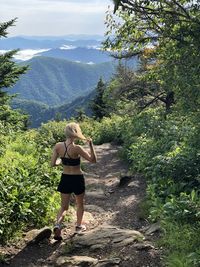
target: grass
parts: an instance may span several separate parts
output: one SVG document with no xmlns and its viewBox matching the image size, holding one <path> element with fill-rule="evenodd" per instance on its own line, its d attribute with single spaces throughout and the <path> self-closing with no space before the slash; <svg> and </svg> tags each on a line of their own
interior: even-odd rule
<svg viewBox="0 0 200 267">
<path fill-rule="evenodd" d="M 163 247 L 166 253 L 165 259 L 164 261 L 167 267 L 196 267 L 200 266 L 200 238 L 199 240 L 200 233 L 200 229 L 199 225 L 182 224 L 182 225 L 175 222 L 166 221 L 161 223 L 164 230 L 164 232 L 160 240 L 157 241 L 159 246 Z"/>
</svg>

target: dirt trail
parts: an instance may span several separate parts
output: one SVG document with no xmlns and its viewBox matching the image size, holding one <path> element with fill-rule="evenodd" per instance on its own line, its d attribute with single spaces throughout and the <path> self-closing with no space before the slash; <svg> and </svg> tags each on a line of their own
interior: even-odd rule
<svg viewBox="0 0 200 267">
<path fill-rule="evenodd" d="M 82 235 L 74 235 L 75 214 L 73 209 L 70 211 L 74 218 L 72 222 L 66 223 L 63 232 L 63 242 L 56 242 L 52 239 L 43 241 L 38 244 L 27 244 L 27 237 L 16 245 L 5 248 L 7 253 L 13 256 L 8 265 L 0 263 L 0 266 L 21 267 L 29 267 L 76 266 L 91 266 L 104 267 L 108 266 L 131 267 L 160 267 L 160 251 L 151 243 L 155 238 L 154 233 L 147 235 L 147 231 L 151 232 L 147 221 L 142 218 L 140 204 L 145 195 L 145 180 L 139 175 L 132 176 L 128 175 L 128 166 L 118 158 L 119 147 L 109 144 L 104 144 L 95 147 L 97 154 L 98 160 L 97 164 L 89 164 L 84 161 L 84 166 L 86 182 L 86 197 L 85 214 L 84 219 L 87 224 L 87 231 Z"/>
</svg>

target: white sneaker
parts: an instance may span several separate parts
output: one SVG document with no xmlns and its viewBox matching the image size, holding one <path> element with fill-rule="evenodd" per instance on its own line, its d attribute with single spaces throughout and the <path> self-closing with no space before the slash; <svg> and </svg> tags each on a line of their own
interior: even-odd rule
<svg viewBox="0 0 200 267">
<path fill-rule="evenodd" d="M 78 233 L 85 232 L 87 228 L 86 229 L 86 225 L 82 224 L 81 225 L 77 225 L 75 228 L 75 232 Z"/>
</svg>

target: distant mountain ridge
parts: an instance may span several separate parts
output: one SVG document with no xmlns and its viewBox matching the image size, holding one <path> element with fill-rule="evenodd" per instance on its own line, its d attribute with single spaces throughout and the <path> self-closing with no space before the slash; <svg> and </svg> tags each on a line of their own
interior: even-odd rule
<svg viewBox="0 0 200 267">
<path fill-rule="evenodd" d="M 50 39 L 52 40 L 46 39 L 31 39 L 23 37 L 12 37 L 10 38 L 6 38 L 0 39 L 0 50 L 22 49 L 43 49 L 58 48 L 64 45 L 79 47 L 95 46 L 99 46 L 101 45 L 101 41 L 100 40 L 90 39 L 84 39 L 86 40 L 78 39 L 74 40 L 58 39 Z"/>
<path fill-rule="evenodd" d="M 20 37 L 28 39 L 41 40 L 61 40 L 59 39 L 68 40 L 96 40 L 101 41 L 105 38 L 104 37 L 103 35 L 93 34 L 69 34 L 65 35 L 54 36 L 50 35 L 42 35 L 38 36 L 22 35 L 14 36 L 16 37 Z"/>
<path fill-rule="evenodd" d="M 85 94 L 87 94 L 94 89 L 100 77 L 107 82 L 115 71 L 115 65 L 111 62 L 104 63 L 100 64 L 91 65 L 79 63 L 72 62 L 62 59 L 53 58 L 47 57 L 36 57 L 26 62 L 22 64 L 29 64 L 30 69 L 27 73 L 23 75 L 13 88 L 12 87 L 11 94 L 15 93 L 19 94 L 18 98 L 29 100 L 33 100 L 38 102 L 52 106 L 59 105 L 73 101 L 76 98 Z"/>
<path fill-rule="evenodd" d="M 86 63 L 97 63 L 95 64 L 111 61 L 113 61 L 113 58 L 111 57 L 109 52 L 104 51 L 96 49 L 90 48 L 80 47 L 76 47 L 78 48 L 70 49 L 59 49 L 61 48 L 51 49 L 51 50 L 39 53 L 40 56 L 44 56 L 58 58 L 66 59 L 72 61 Z"/>
</svg>

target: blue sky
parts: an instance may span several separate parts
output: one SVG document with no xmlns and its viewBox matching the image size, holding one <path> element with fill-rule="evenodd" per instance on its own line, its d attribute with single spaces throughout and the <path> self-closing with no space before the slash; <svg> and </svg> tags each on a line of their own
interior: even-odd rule
<svg viewBox="0 0 200 267">
<path fill-rule="evenodd" d="M 105 22 L 105 13 L 109 5 L 112 9 L 113 5 L 111 0 L 0 0 L 0 15 L 1 21 L 6 21 L 18 16 L 17 26 L 9 29 L 9 36 L 20 35 L 57 35 L 55 36 L 70 34 L 99 34 L 103 35 L 105 31 L 104 20 Z"/>
</svg>

